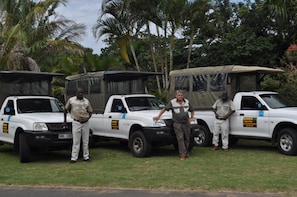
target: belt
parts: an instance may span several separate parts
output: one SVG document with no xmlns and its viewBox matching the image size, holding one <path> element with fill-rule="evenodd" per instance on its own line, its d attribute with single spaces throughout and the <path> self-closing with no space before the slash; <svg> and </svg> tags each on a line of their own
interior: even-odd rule
<svg viewBox="0 0 297 197">
<path fill-rule="evenodd" d="M 86 123 L 88 121 L 86 120 L 87 121 L 82 121 L 75 119 L 72 120 L 82 123 Z"/>
<path fill-rule="evenodd" d="M 226 120 L 223 118 L 216 118 L 219 120 Z"/>
</svg>

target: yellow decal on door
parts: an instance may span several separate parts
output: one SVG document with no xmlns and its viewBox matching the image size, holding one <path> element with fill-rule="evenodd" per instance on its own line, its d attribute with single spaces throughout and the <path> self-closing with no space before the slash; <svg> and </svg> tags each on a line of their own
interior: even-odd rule
<svg viewBox="0 0 297 197">
<path fill-rule="evenodd" d="M 244 117 L 243 120 L 243 127 L 257 127 L 257 118 L 255 117 Z"/>
<path fill-rule="evenodd" d="M 10 124 L 6 123 L 3 123 L 2 128 L 3 133 L 7 133 L 8 135 L 8 127 L 9 129 L 8 125 Z"/>
<path fill-rule="evenodd" d="M 119 130 L 119 120 L 112 120 L 111 123 L 111 128 L 114 130 Z"/>
</svg>

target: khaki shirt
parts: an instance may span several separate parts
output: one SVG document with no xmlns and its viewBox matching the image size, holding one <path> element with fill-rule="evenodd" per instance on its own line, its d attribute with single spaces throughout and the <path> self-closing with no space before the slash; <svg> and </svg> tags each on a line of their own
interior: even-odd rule
<svg viewBox="0 0 297 197">
<path fill-rule="evenodd" d="M 235 108 L 233 102 L 230 100 L 229 100 L 225 102 L 224 102 L 220 99 L 218 99 L 212 107 L 216 111 L 219 116 L 219 117 L 223 117 L 225 116 L 231 111 L 235 110 Z"/>
<path fill-rule="evenodd" d="M 65 107 L 69 112 L 70 110 L 71 118 L 73 118 L 75 120 L 79 120 L 89 118 L 89 113 L 92 113 L 93 110 L 90 103 L 88 99 L 84 98 L 81 100 L 76 98 L 78 97 L 74 96 L 69 99 L 66 104 Z"/>
</svg>

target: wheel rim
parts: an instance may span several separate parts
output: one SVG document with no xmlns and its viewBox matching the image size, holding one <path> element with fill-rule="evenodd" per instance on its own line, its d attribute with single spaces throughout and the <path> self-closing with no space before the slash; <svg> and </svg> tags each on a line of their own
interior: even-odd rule
<svg viewBox="0 0 297 197">
<path fill-rule="evenodd" d="M 204 133 L 202 132 L 198 132 L 198 135 L 196 136 L 194 136 L 194 140 L 195 144 L 200 145 L 198 144 L 203 144 L 205 140 L 205 138 L 206 138 Z"/>
<path fill-rule="evenodd" d="M 143 142 L 141 138 L 135 138 L 133 142 L 133 147 L 134 151 L 138 153 L 142 151 L 143 147 Z"/>
<path fill-rule="evenodd" d="M 280 139 L 280 146 L 282 149 L 282 150 L 286 151 L 286 152 L 291 150 L 293 146 L 293 140 L 291 136 L 287 134 L 283 135 L 282 135 Z"/>
</svg>

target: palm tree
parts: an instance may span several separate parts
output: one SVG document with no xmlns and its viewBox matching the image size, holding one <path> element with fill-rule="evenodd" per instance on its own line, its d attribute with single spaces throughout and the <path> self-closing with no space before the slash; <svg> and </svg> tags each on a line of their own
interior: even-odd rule
<svg viewBox="0 0 297 197">
<path fill-rule="evenodd" d="M 133 56 L 137 71 L 140 71 L 140 67 L 139 67 L 135 52 L 134 50 L 132 41 L 133 35 L 137 33 L 143 25 L 138 22 L 140 21 L 130 10 L 130 0 L 103 0 L 101 10 L 101 16 L 98 18 L 97 22 L 93 27 L 93 32 L 94 36 L 98 38 L 98 39 L 104 35 L 111 37 L 115 42 L 119 44 L 120 53 L 124 60 L 128 63 L 130 62 L 127 51 L 127 45 L 129 42 L 130 49 Z"/>
<path fill-rule="evenodd" d="M 173 55 L 174 45 L 175 35 L 181 26 L 182 22 L 183 21 L 181 16 L 185 15 L 184 14 L 185 8 L 187 1 L 188 0 L 162 0 L 162 6 L 164 9 L 164 15 L 165 15 L 167 20 L 166 20 L 169 26 L 170 31 L 169 46 L 169 71 L 173 70 Z"/>
<path fill-rule="evenodd" d="M 210 0 L 193 0 L 195 1 L 190 1 L 186 3 L 185 10 L 184 14 L 185 13 L 183 25 L 185 27 L 184 34 L 189 37 L 188 53 L 187 62 L 187 66 L 185 67 L 189 68 L 190 67 L 191 59 L 192 47 L 194 42 L 194 38 L 196 34 L 199 31 L 204 27 L 207 22 L 208 24 L 208 19 L 209 15 L 206 13 L 211 9 Z"/>
<path fill-rule="evenodd" d="M 296 19 L 297 17 L 297 1 L 295 0 L 265 0 L 263 3 L 264 6 L 268 6 L 273 12 L 276 16 L 279 16 L 285 20 L 291 19 L 294 18 Z"/>
<path fill-rule="evenodd" d="M 140 21 L 137 22 L 140 24 L 145 24 L 147 35 L 147 39 L 146 39 L 148 42 L 150 47 L 150 51 L 155 72 L 158 72 L 158 70 L 155 52 L 156 50 L 156 44 L 155 46 L 151 37 L 152 33 L 151 32 L 151 24 L 155 24 L 156 25 L 161 26 L 162 23 L 160 17 L 158 17 L 159 12 L 157 8 L 158 8 L 159 0 L 149 0 L 151 1 L 143 0 L 133 0 L 135 1 L 130 1 L 130 8 L 132 15 L 137 16 L 137 17 Z M 160 81 L 158 75 L 156 75 L 157 84 L 158 88 L 159 94 L 161 94 L 161 90 Z"/>
<path fill-rule="evenodd" d="M 1 0 L 0 13 L 2 17 L 1 22 L 2 26 L 0 34 L 1 41 L 0 46 L 0 60 L 1 64 L 6 66 L 1 69 L 15 70 L 24 69 L 34 71 L 39 71 L 41 70 L 37 63 L 56 54 L 75 53 L 83 54 L 83 47 L 78 44 L 77 40 L 84 34 L 85 26 L 66 19 L 62 17 L 58 18 L 54 10 L 61 4 L 65 5 L 68 0 L 50 0 L 40 1 L 37 3 L 31 0 Z"/>
</svg>

